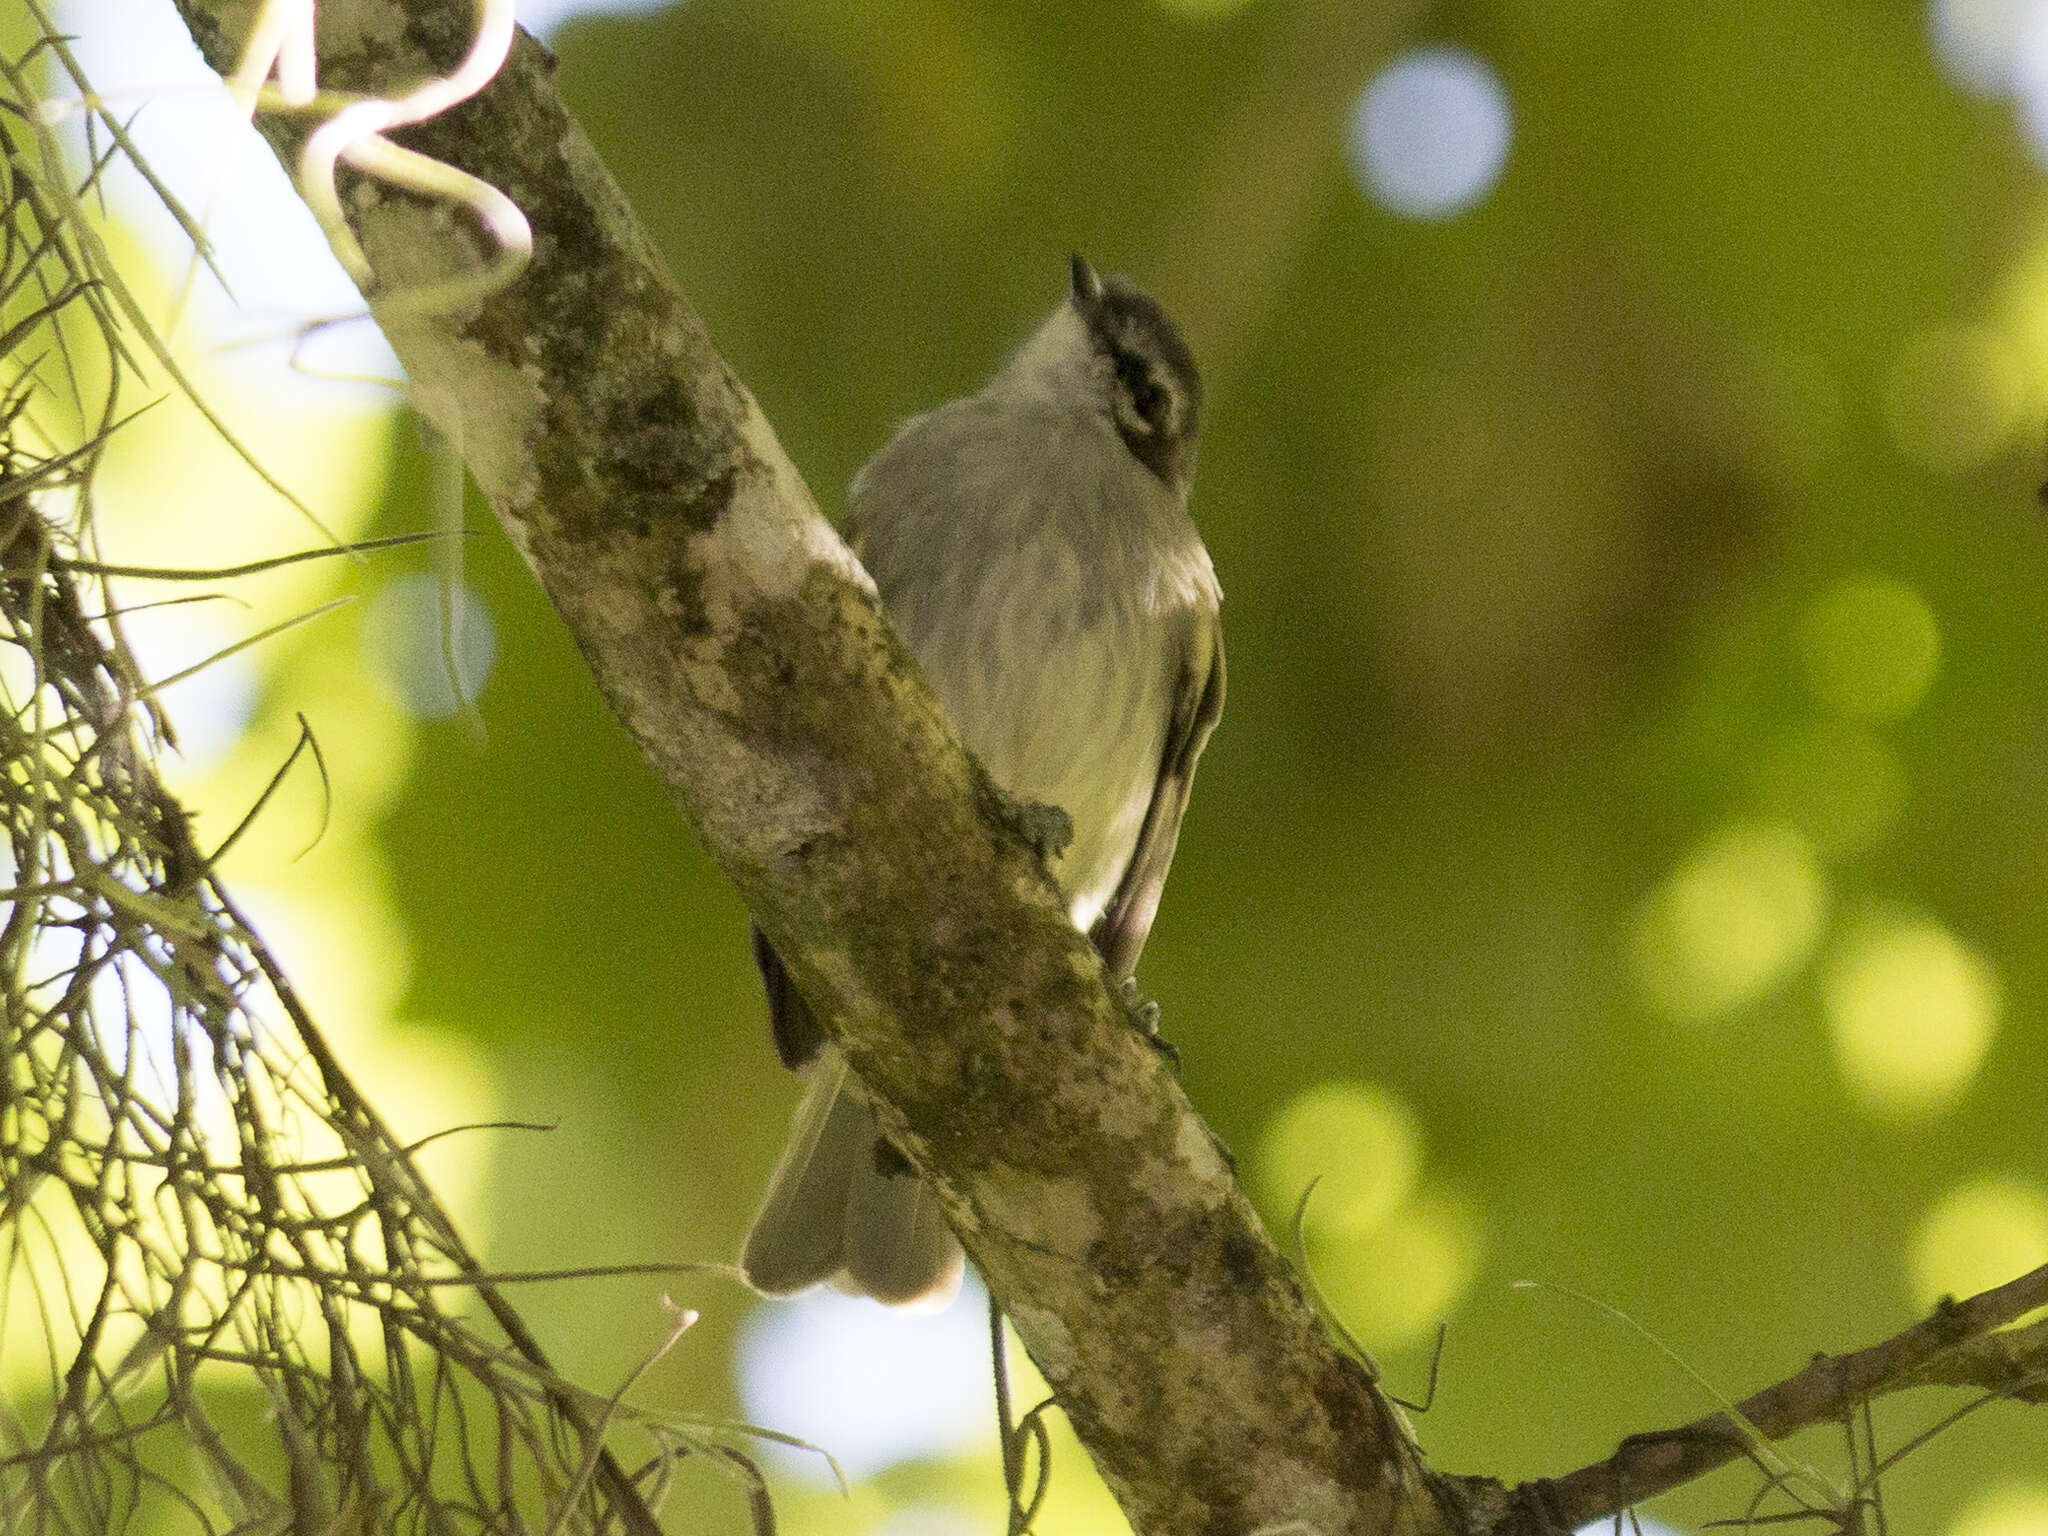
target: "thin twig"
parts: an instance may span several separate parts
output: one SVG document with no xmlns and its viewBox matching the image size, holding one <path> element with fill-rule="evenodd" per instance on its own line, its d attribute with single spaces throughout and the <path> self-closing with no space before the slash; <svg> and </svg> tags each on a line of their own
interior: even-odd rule
<svg viewBox="0 0 2048 1536">
<path fill-rule="evenodd" d="M 1976 1385 L 2003 1372 L 1995 1331 L 2048 1304 L 2048 1264 L 2003 1285 L 1961 1301 L 1946 1298 L 1927 1318 L 1877 1345 L 1843 1356 L 1819 1355 L 1802 1371 L 1735 1404 L 1735 1417 L 1719 1412 L 1671 1429 L 1632 1436 L 1609 1458 L 1559 1477 L 1522 1485 L 1511 1493 L 1508 1517 L 1496 1528 L 1500 1536 L 1531 1536 L 1556 1524 L 1571 1530 L 1694 1480 L 1751 1452 L 1753 1435 L 1777 1442 L 1807 1427 L 1834 1421 L 1873 1398 L 1914 1386 L 1937 1383 Z M 2003 1394 L 2026 1401 L 2026 1394 L 2048 1391 L 2048 1375 L 2034 1374 L 2002 1380 Z M 2028 1338 L 2024 1359 L 2048 1342 L 2040 1323 L 2019 1331 Z"/>
</svg>

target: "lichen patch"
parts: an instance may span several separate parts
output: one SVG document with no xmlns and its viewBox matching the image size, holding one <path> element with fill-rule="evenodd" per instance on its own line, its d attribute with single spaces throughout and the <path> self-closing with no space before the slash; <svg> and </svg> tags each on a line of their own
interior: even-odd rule
<svg viewBox="0 0 2048 1536">
<path fill-rule="evenodd" d="M 983 1189 L 984 1214 L 997 1228 L 1027 1238 L 1034 1246 L 1079 1264 L 1103 1233 L 1103 1219 L 1094 1202 L 1089 1182 L 1078 1176 L 1043 1177 L 1003 1168 L 993 1170 Z"/>
<path fill-rule="evenodd" d="M 1046 1379 L 1057 1388 L 1071 1377 L 1076 1361 L 1072 1335 L 1063 1321 L 1050 1311 L 1025 1303 L 1016 1303 L 1009 1308 L 1009 1316 L 1032 1359 Z"/>
<path fill-rule="evenodd" d="M 1212 1134 L 1198 1117 L 1188 1115 L 1181 1118 L 1175 1141 L 1175 1154 L 1201 1184 L 1214 1190 L 1217 1205 L 1228 1197 L 1229 1173 Z"/>
<path fill-rule="evenodd" d="M 494 356 L 479 342 L 457 337 L 440 320 L 385 320 L 384 327 L 408 374 L 410 396 L 419 411 L 458 447 L 480 487 L 496 507 L 525 508 L 537 497 L 538 479 L 531 443 L 542 419 L 543 392 L 526 372 Z"/>
</svg>

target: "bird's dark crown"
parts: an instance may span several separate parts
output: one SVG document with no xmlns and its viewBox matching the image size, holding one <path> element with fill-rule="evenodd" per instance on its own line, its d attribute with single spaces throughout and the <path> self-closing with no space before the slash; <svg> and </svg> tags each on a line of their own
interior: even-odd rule
<svg viewBox="0 0 2048 1536">
<path fill-rule="evenodd" d="M 1202 395 L 1201 377 L 1191 352 L 1173 321 L 1149 295 L 1122 276 L 1099 277 L 1079 255 L 1072 258 L 1072 302 L 1109 367 L 1113 392 L 1113 412 L 1119 432 L 1132 453 L 1168 483 L 1184 486 L 1191 470 Z"/>
</svg>

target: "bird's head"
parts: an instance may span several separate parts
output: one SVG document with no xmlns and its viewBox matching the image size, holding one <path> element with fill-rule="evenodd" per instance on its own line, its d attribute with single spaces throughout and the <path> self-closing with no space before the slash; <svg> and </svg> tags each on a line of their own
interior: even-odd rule
<svg viewBox="0 0 2048 1536">
<path fill-rule="evenodd" d="M 1149 295 L 1123 276 L 1100 277 L 1083 257 L 1071 257 L 1069 295 L 1013 360 L 1005 375 L 1044 396 L 1080 403 L 1104 416 L 1136 459 L 1175 491 L 1184 494 L 1194 471 L 1202 386 L 1194 358 L 1175 324 Z"/>
</svg>

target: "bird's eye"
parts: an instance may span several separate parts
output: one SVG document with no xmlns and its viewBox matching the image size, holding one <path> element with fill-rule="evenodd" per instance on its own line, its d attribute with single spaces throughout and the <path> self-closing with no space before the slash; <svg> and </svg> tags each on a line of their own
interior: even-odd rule
<svg viewBox="0 0 2048 1536">
<path fill-rule="evenodd" d="M 1168 393 L 1159 383 L 1146 363 L 1131 352 L 1119 351 L 1114 361 L 1119 384 L 1141 421 L 1151 430 L 1161 430 L 1165 427 L 1168 404 Z"/>
</svg>

